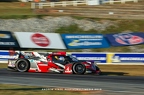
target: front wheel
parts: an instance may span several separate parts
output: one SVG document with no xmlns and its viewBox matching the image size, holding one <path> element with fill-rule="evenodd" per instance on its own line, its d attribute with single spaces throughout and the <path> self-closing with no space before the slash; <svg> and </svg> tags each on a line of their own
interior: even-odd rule
<svg viewBox="0 0 144 95">
<path fill-rule="evenodd" d="M 18 59 L 20 60 L 16 61 L 16 67 L 17 71 L 22 72 L 27 72 L 28 71 L 30 67 L 30 63 L 25 59 Z"/>
<path fill-rule="evenodd" d="M 72 68 L 74 74 L 84 74 L 86 72 L 86 68 L 84 64 L 80 63 L 75 63 Z"/>
</svg>

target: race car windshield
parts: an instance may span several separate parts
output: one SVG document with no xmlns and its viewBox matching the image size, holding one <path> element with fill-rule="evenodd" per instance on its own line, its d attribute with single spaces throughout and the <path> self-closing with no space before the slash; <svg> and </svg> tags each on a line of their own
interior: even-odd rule
<svg viewBox="0 0 144 95">
<path fill-rule="evenodd" d="M 64 62 L 64 56 L 52 56 L 52 60 L 55 62 L 60 63 Z"/>
<path fill-rule="evenodd" d="M 77 58 L 71 55 L 67 56 L 69 57 L 69 61 L 72 62 L 77 62 L 79 60 Z"/>
</svg>

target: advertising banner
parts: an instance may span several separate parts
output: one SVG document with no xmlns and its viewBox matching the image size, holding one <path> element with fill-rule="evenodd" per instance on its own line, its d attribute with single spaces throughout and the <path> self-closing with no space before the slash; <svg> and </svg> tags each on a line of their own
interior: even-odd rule
<svg viewBox="0 0 144 95">
<path fill-rule="evenodd" d="M 144 53 L 108 53 L 107 56 L 107 63 L 144 63 Z"/>
<path fill-rule="evenodd" d="M 134 33 L 126 33 L 112 34 L 107 34 L 106 37 L 109 41 L 112 46 L 120 46 L 133 45 L 140 44 L 144 44 L 144 33 L 138 32 L 139 33 L 136 32 Z"/>
<path fill-rule="evenodd" d="M 124 65 L 126 64 L 135 65 L 133 64 L 138 65 L 138 63 L 143 64 L 144 62 L 144 53 L 95 53 L 97 52 L 93 53 L 89 52 L 90 53 L 80 52 L 67 52 L 67 54 L 71 54 L 73 56 L 77 57 L 78 60 L 85 61 L 93 61 L 99 64 L 118 64 L 122 65 L 122 64 Z M 12 55 L 12 57 L 9 52 L 10 51 L 2 51 L 1 49 L 0 54 L 0 63 L 4 63 L 4 61 L 6 62 L 9 60 L 7 59 L 12 59 L 16 58 L 16 55 Z M 37 52 L 42 55 L 43 55 L 48 53 L 48 52 Z M 27 51 L 24 53 L 31 54 L 32 51 Z M 51 53 L 50 51 L 49 54 L 50 53 Z"/>
<path fill-rule="evenodd" d="M 50 49 L 66 49 L 65 45 L 64 44 L 62 39 L 61 38 L 60 34 L 56 33 L 41 33 L 25 32 L 14 32 L 15 35 L 19 43 L 21 48 L 35 48 Z"/>
<path fill-rule="evenodd" d="M 94 61 L 98 63 L 106 63 L 106 53 L 70 53 L 74 56 L 77 57 L 78 60 L 89 61 Z"/>
<path fill-rule="evenodd" d="M 8 59 L 14 59 L 16 57 L 14 56 L 10 56 L 9 51 L 0 51 L 0 63 L 2 63 L 4 61 L 8 61 Z"/>
<path fill-rule="evenodd" d="M 0 49 L 4 49 L 11 48 L 19 47 L 19 46 L 15 38 L 13 37 L 11 32 L 9 31 L 0 31 Z"/>
<path fill-rule="evenodd" d="M 63 34 L 61 35 L 63 40 L 64 40 L 64 42 L 68 49 L 81 49 L 96 48 L 108 48 L 109 47 L 109 43 L 107 41 L 103 36 L 104 35 L 98 34 Z"/>
</svg>

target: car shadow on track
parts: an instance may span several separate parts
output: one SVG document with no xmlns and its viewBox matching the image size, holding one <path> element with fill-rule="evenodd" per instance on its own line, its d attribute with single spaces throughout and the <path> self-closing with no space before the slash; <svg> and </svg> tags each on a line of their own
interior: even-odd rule
<svg viewBox="0 0 144 95">
<path fill-rule="evenodd" d="M 119 72 L 101 72 L 101 75 L 110 75 L 123 76 L 128 74 L 129 73 Z"/>
</svg>

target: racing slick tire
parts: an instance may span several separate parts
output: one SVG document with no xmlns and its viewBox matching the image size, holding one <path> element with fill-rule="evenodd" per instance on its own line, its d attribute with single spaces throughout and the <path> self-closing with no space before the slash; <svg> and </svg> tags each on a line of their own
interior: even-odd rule
<svg viewBox="0 0 144 95">
<path fill-rule="evenodd" d="M 72 70 L 74 74 L 84 74 L 86 72 L 86 68 L 84 64 L 80 63 L 75 63 L 74 65 L 73 63 Z"/>
<path fill-rule="evenodd" d="M 22 72 L 27 72 L 30 68 L 30 63 L 25 59 L 18 59 L 15 64 L 16 66 L 17 71 Z"/>
</svg>

